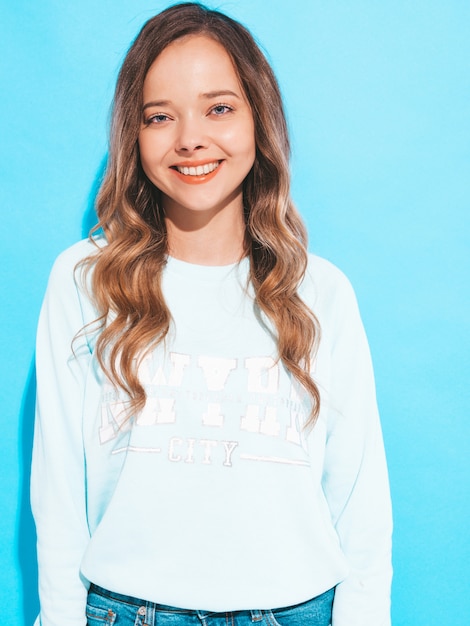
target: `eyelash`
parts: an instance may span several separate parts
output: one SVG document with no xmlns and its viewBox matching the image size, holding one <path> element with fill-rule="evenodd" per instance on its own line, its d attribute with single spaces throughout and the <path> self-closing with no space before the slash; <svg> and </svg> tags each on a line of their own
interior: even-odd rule
<svg viewBox="0 0 470 626">
<path fill-rule="evenodd" d="M 225 113 L 227 112 L 231 112 L 235 109 L 229 105 L 223 103 L 219 103 L 215 105 L 209 110 L 213 113 L 215 113 L 215 109 L 222 108 L 223 108 L 227 110 L 223 112 Z M 216 114 L 216 116 L 220 116 L 223 114 Z"/>
<path fill-rule="evenodd" d="M 156 113 L 158 114 L 154 114 L 149 117 L 145 119 L 145 124 L 148 126 L 152 124 L 153 123 L 157 124 L 161 124 L 165 122 L 169 119 L 170 119 L 168 115 L 161 113 Z M 158 119 L 157 118 L 166 118 L 163 120 L 155 121 Z"/>
<path fill-rule="evenodd" d="M 145 119 L 145 125 L 150 126 L 153 122 L 157 125 L 162 124 L 171 119 L 168 115 L 161 113 L 156 113 Z M 231 106 L 223 103 L 219 103 L 210 108 L 209 112 L 214 114 L 216 117 L 220 117 L 226 113 L 235 110 Z M 224 112 L 215 113 L 216 109 L 224 109 Z M 158 118 L 166 118 L 162 119 L 158 120 Z"/>
</svg>

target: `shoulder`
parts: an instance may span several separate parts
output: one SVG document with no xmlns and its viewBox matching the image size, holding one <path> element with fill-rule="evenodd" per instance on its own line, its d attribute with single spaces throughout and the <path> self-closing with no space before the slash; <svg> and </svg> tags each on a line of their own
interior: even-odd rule
<svg viewBox="0 0 470 626">
<path fill-rule="evenodd" d="M 90 256 L 98 252 L 103 247 L 106 245 L 106 241 L 103 236 L 97 236 L 92 239 L 88 238 L 79 241 L 63 251 L 59 254 L 55 261 L 54 266 L 65 267 L 73 267 Z"/>
<path fill-rule="evenodd" d="M 63 251 L 56 259 L 51 270 L 46 291 L 43 302 L 42 317 L 47 316 L 54 319 L 56 326 L 61 329 L 64 325 L 71 328 L 72 337 L 84 326 L 98 317 L 91 294 L 90 273 L 86 271 L 87 267 L 83 261 L 97 253 L 105 243 L 104 238 L 97 238 L 93 241 L 88 239 L 80 241 Z"/>
<path fill-rule="evenodd" d="M 350 281 L 344 273 L 330 261 L 309 253 L 308 266 L 299 293 L 300 297 L 316 316 L 322 330 L 322 336 L 328 336 L 335 337 L 341 328 L 347 327 L 351 328 L 355 327 L 360 319 L 360 314 L 355 293 Z"/>
<path fill-rule="evenodd" d="M 104 237 L 99 236 L 91 240 L 89 238 L 81 240 L 63 251 L 57 257 L 53 265 L 50 276 L 50 281 L 62 281 L 71 279 L 75 276 L 76 268 L 86 259 L 97 253 L 106 243 Z"/>
<path fill-rule="evenodd" d="M 300 294 L 306 301 L 308 305 L 314 308 L 347 300 L 355 300 L 355 296 L 353 288 L 348 278 L 339 268 L 329 261 L 323 258 L 313 254 L 309 254 L 307 269 L 300 290 Z"/>
<path fill-rule="evenodd" d="M 319 323 L 321 330 L 322 343 L 334 347 L 341 339 L 341 344 L 345 350 L 354 351 L 356 354 L 362 350 L 361 345 L 366 346 L 367 342 L 355 293 L 350 281 L 344 273 L 333 264 L 327 260 L 314 255 L 309 255 L 309 263 L 299 295 L 315 315 Z"/>
<path fill-rule="evenodd" d="M 60 253 L 54 263 L 49 276 L 44 302 L 53 308 L 66 309 L 71 315 L 75 309 L 80 309 L 85 316 L 96 317 L 91 296 L 91 273 L 87 271 L 90 266 L 82 262 L 93 256 L 106 244 L 104 237 L 97 237 L 93 240 L 87 239 L 81 240 Z"/>
</svg>

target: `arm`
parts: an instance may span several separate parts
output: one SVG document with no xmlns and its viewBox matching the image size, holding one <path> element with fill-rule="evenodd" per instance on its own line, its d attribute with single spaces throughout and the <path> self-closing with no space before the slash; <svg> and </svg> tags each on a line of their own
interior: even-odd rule
<svg viewBox="0 0 470 626">
<path fill-rule="evenodd" d="M 38 541 L 39 590 L 41 610 L 39 619 L 42 626 L 86 625 L 85 613 L 87 584 L 80 576 L 79 567 L 89 536 L 86 517 L 85 467 L 82 437 L 82 412 L 85 378 L 91 355 L 85 338 L 81 337 L 74 344 L 75 356 L 71 347 L 74 336 L 85 324 L 73 272 L 76 259 L 72 259 L 69 251 L 58 259 L 52 270 L 38 325 L 36 362 L 38 391 L 32 465 L 31 494 L 32 509 L 36 524 Z"/>
<path fill-rule="evenodd" d="M 375 386 L 369 350 L 354 294 L 350 284 L 343 278 L 339 297 L 336 303 L 336 323 L 332 333 L 332 361 L 330 395 L 328 402 L 329 414 L 329 426 L 323 480 L 323 486 L 337 534 L 351 569 L 347 578 L 337 586 L 333 610 L 333 626 L 390 626 L 391 540 L 392 522 L 387 469 L 375 395 Z"/>
</svg>

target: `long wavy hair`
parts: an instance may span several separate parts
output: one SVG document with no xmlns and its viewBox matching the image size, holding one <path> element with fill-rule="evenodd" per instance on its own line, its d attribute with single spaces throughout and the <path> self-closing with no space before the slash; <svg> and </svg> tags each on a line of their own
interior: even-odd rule
<svg viewBox="0 0 470 626">
<path fill-rule="evenodd" d="M 289 140 L 279 87 L 270 65 L 246 28 L 226 15 L 196 3 L 185 3 L 172 6 L 151 19 L 145 24 L 128 51 L 119 74 L 113 103 L 108 164 L 97 199 L 98 224 L 91 234 L 101 227 L 108 242 L 84 261 L 86 271 L 91 270 L 91 290 L 99 315 L 100 331 L 96 346 L 96 355 L 103 370 L 115 385 L 125 391 L 129 398 L 129 415 L 137 413 L 145 405 L 146 395 L 138 374 L 139 365 L 145 355 L 166 338 L 171 322 L 171 315 L 162 293 L 161 279 L 168 252 L 167 233 L 158 190 L 147 178 L 140 163 L 138 141 L 142 120 L 142 97 L 144 80 L 151 65 L 161 52 L 175 40 L 191 35 L 206 35 L 222 45 L 230 56 L 254 117 L 256 152 L 255 162 L 244 182 L 243 201 L 246 230 L 245 246 L 250 262 L 249 279 L 253 287 L 257 307 L 271 322 L 276 333 L 278 356 L 286 368 L 310 395 L 313 407 L 307 424 L 314 424 L 319 411 L 320 394 L 310 372 L 311 361 L 318 342 L 319 328 L 316 318 L 299 296 L 298 289 L 306 270 L 307 260 L 307 240 L 305 227 L 290 198 Z"/>
</svg>

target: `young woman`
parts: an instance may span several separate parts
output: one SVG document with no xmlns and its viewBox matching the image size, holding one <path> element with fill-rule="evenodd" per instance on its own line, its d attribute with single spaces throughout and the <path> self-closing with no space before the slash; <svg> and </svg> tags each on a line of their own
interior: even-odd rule
<svg viewBox="0 0 470 626">
<path fill-rule="evenodd" d="M 289 196 L 289 146 L 279 89 L 270 67 L 246 28 L 222 14 L 192 3 L 173 6 L 147 22 L 128 52 L 119 76 L 115 95 L 108 168 L 96 203 L 101 232 L 63 252 L 53 268 L 39 323 L 37 354 L 38 404 L 33 463 L 32 500 L 37 527 L 42 626 L 97 625 L 269 624 L 323 626 L 388 626 L 391 528 L 388 484 L 369 353 L 353 292 L 345 276 L 328 262 L 306 253 L 306 232 Z"/>
</svg>

